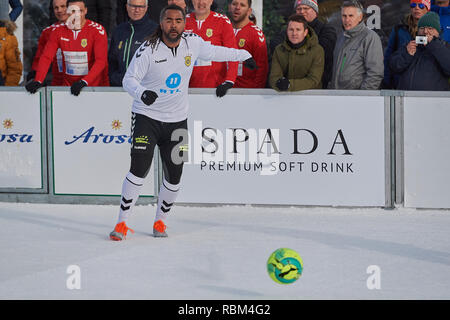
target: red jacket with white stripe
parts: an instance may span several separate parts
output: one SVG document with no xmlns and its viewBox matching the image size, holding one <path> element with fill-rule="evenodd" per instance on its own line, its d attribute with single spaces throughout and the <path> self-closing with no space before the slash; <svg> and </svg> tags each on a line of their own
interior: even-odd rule
<svg viewBox="0 0 450 320">
<path fill-rule="evenodd" d="M 252 56 L 256 62 L 258 69 L 252 70 L 243 67 L 243 62 L 239 63 L 238 74 L 235 85 L 236 88 L 265 88 L 267 79 L 268 69 L 268 58 L 266 40 L 263 31 L 250 21 L 248 24 L 241 29 L 235 29 L 236 37 L 236 41 L 238 48 L 247 50 Z"/>
<path fill-rule="evenodd" d="M 211 11 L 208 17 L 202 22 L 197 22 L 195 13 L 187 14 L 186 21 L 185 31 L 194 33 L 198 35 L 204 40 L 214 45 L 222 46 L 232 48 L 237 48 L 233 28 L 229 19 L 224 15 Z M 189 86 L 199 88 L 211 88 L 216 87 L 226 81 L 235 82 L 237 74 L 238 62 L 217 62 L 205 61 L 198 59 L 195 63 Z"/>
<path fill-rule="evenodd" d="M 59 47 L 63 60 L 63 85 L 68 86 L 80 80 L 84 80 L 90 86 L 109 86 L 107 60 L 107 53 L 108 43 L 106 31 L 101 25 L 87 19 L 82 29 L 78 31 L 74 31 L 70 29 L 65 25 L 52 29 L 50 37 L 40 58 L 35 79 L 37 81 L 43 82 L 50 65 L 56 54 Z"/>
<path fill-rule="evenodd" d="M 48 27 L 43 30 L 39 39 L 37 50 L 33 61 L 31 69 L 37 71 L 40 59 L 44 51 L 44 49 L 50 37 L 51 33 L 54 29 L 65 24 L 62 23 L 55 23 Z M 59 49 L 54 57 L 52 63 L 52 74 L 53 76 L 51 84 L 53 86 L 63 86 L 63 63 L 61 53 Z"/>
</svg>

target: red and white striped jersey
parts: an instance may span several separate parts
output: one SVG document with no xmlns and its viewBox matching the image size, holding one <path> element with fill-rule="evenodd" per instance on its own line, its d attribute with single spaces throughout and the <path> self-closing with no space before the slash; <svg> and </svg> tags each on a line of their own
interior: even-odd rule
<svg viewBox="0 0 450 320">
<path fill-rule="evenodd" d="M 239 63 L 238 70 L 238 75 L 234 87 L 239 88 L 262 88 L 266 87 L 266 83 L 268 71 L 268 58 L 266 40 L 263 31 L 250 21 L 247 25 L 240 29 L 235 29 L 236 43 L 238 48 L 247 50 L 252 56 L 256 62 L 258 69 L 252 70 L 243 67 L 243 62 Z"/>
<path fill-rule="evenodd" d="M 44 51 L 44 49 L 50 37 L 52 31 L 56 28 L 60 27 L 65 24 L 57 22 L 48 27 L 43 30 L 39 39 L 38 44 L 37 50 L 33 61 L 31 69 L 37 71 L 40 59 Z M 63 86 L 63 62 L 60 48 L 58 49 L 56 54 L 53 59 L 52 64 L 52 74 L 53 76 L 51 84 L 53 86 Z"/>
<path fill-rule="evenodd" d="M 107 62 L 107 55 L 108 43 L 106 31 L 101 25 L 87 19 L 85 24 L 81 30 L 75 31 L 70 29 L 65 25 L 55 28 L 53 28 L 44 50 L 39 59 L 35 80 L 43 82 L 50 65 L 54 58 L 60 48 L 63 61 L 63 85 L 68 86 L 80 80 L 86 81 L 89 86 L 109 86 Z"/>
<path fill-rule="evenodd" d="M 186 18 L 186 23 L 185 32 L 198 34 L 204 40 L 213 45 L 222 46 L 232 48 L 237 48 L 233 29 L 230 20 L 224 15 L 212 11 L 204 21 L 197 21 L 194 13 L 188 14 Z M 238 62 L 217 62 L 205 61 L 198 59 L 195 63 L 190 83 L 190 87 L 205 88 L 211 88 L 216 87 L 225 81 L 235 82 L 237 74 Z"/>
</svg>

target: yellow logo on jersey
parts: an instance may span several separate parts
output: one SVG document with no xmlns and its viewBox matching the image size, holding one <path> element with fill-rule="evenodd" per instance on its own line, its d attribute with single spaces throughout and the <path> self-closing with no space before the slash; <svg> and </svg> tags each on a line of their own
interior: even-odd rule
<svg viewBox="0 0 450 320">
<path fill-rule="evenodd" d="M 121 50 L 123 42 L 124 41 L 120 41 L 118 47 L 119 50 Z"/>
<path fill-rule="evenodd" d="M 241 48 L 244 47 L 245 43 L 245 39 L 240 39 L 238 44 L 240 48 L 241 46 Z"/>
<path fill-rule="evenodd" d="M 81 41 L 81 45 L 84 49 L 87 45 L 87 39 L 82 39 Z"/>
<path fill-rule="evenodd" d="M 191 56 L 185 56 L 185 64 L 188 68 L 190 66 L 192 61 L 191 60 Z"/>
<path fill-rule="evenodd" d="M 213 30 L 211 29 L 207 29 L 206 31 L 206 35 L 207 37 L 211 37 L 213 34 Z"/>
</svg>

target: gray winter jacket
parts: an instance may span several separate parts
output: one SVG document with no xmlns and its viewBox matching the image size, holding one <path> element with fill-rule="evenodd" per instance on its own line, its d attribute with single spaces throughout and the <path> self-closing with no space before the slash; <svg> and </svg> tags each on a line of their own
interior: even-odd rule
<svg viewBox="0 0 450 320">
<path fill-rule="evenodd" d="M 362 21 L 361 23 L 352 29 L 344 32 L 338 37 L 334 51 L 333 64 L 333 74 L 329 85 L 329 89 L 351 89 L 378 90 L 384 74 L 383 52 L 381 40 L 377 34 L 373 31 L 368 29 Z"/>
</svg>

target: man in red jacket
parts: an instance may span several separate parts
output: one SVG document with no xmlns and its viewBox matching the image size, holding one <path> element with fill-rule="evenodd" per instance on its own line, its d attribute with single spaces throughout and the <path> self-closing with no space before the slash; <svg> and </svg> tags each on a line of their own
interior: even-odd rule
<svg viewBox="0 0 450 320">
<path fill-rule="evenodd" d="M 239 63 L 238 74 L 235 84 L 235 88 L 264 88 L 266 84 L 268 69 L 268 57 L 265 37 L 263 31 L 250 21 L 249 17 L 252 12 L 251 6 L 252 2 L 251 0 L 233 0 L 229 6 L 229 15 L 235 32 L 237 45 L 239 49 L 245 49 L 252 55 L 256 62 L 258 69 L 252 70 L 242 67 L 242 63 Z"/>
<path fill-rule="evenodd" d="M 58 22 L 55 23 L 48 27 L 43 30 L 39 39 L 38 46 L 32 65 L 31 70 L 27 76 L 27 81 L 35 78 L 39 63 L 40 58 L 48 41 L 53 30 L 58 27 L 65 23 L 69 16 L 67 12 L 67 0 L 53 0 L 52 3 L 53 7 L 53 11 Z M 51 86 L 63 86 L 63 63 L 62 58 L 61 51 L 62 50 L 58 49 L 56 54 L 53 59 L 52 64 L 52 79 Z"/>
<path fill-rule="evenodd" d="M 230 20 L 224 15 L 211 11 L 211 7 L 213 0 L 193 0 L 194 12 L 187 15 L 185 31 L 195 33 L 211 44 L 221 46 L 232 48 L 237 48 L 233 29 Z M 205 61 L 198 59 L 195 63 L 190 83 L 190 87 L 199 88 L 212 88 L 216 87 L 216 96 L 223 97 L 230 88 L 232 88 L 236 79 L 238 67 L 238 62 L 217 62 Z"/>
<path fill-rule="evenodd" d="M 84 0 L 68 0 L 68 9 L 70 16 L 65 25 L 53 29 L 39 62 L 35 79 L 24 87 L 31 93 L 34 93 L 41 87 L 50 65 L 58 49 L 61 49 L 63 60 L 63 85 L 71 86 L 71 94 L 78 96 L 82 88 L 86 86 L 109 86 L 107 63 L 107 45 L 108 47 L 107 35 L 104 28 L 99 24 L 85 18 L 87 11 Z"/>
</svg>

